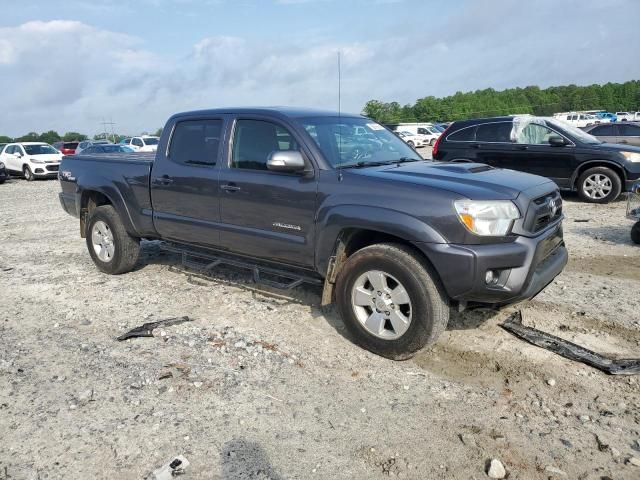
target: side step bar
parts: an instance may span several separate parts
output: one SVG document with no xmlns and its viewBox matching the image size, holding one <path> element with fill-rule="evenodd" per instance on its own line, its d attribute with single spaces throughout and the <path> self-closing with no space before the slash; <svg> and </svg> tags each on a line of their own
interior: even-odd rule
<svg viewBox="0 0 640 480">
<path fill-rule="evenodd" d="M 319 286 L 324 285 L 321 278 L 290 270 L 264 265 L 250 259 L 225 252 L 205 251 L 177 244 L 162 242 L 160 246 L 161 250 L 181 255 L 181 262 L 184 267 L 195 270 L 201 273 L 208 273 L 217 266 L 224 265 L 244 269 L 251 271 L 253 280 L 256 283 L 283 290 L 290 290 L 304 283 Z"/>
</svg>

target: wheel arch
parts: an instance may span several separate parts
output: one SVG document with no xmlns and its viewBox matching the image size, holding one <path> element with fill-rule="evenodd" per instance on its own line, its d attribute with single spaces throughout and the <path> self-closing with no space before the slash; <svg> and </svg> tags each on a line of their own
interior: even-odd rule
<svg viewBox="0 0 640 480">
<path fill-rule="evenodd" d="M 575 170 L 570 180 L 570 185 L 573 190 L 577 190 L 577 183 L 578 179 L 583 172 L 591 168 L 598 167 L 604 167 L 609 168 L 615 172 L 619 177 L 623 187 L 626 180 L 626 173 L 624 169 L 620 164 L 607 160 L 590 160 L 579 165 Z"/>
<path fill-rule="evenodd" d="M 123 199 L 112 193 L 114 192 L 109 193 L 99 188 L 90 188 L 81 190 L 79 197 L 80 234 L 83 239 L 86 235 L 86 226 L 88 219 L 93 211 L 100 206 L 111 205 L 119 216 L 125 227 L 127 232 L 135 236 L 135 230 L 125 203 Z"/>
</svg>

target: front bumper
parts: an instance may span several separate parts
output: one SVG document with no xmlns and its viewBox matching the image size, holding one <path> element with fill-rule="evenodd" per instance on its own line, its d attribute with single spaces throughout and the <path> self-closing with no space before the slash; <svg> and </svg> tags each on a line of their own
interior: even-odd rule
<svg viewBox="0 0 640 480">
<path fill-rule="evenodd" d="M 60 164 L 48 164 L 30 164 L 31 172 L 37 177 L 57 178 L 59 167 Z"/>
<path fill-rule="evenodd" d="M 531 238 L 520 236 L 513 242 L 507 243 L 483 245 L 462 245 L 434 244 L 417 242 L 416 246 L 428 257 L 438 273 L 445 289 L 451 298 L 458 301 L 500 305 L 514 303 L 532 298 L 548 285 L 564 268 L 568 260 L 568 253 L 563 240 L 561 223 L 558 223 L 537 237 Z M 488 285 L 485 279 L 488 269 L 496 272 L 497 282 Z"/>
</svg>

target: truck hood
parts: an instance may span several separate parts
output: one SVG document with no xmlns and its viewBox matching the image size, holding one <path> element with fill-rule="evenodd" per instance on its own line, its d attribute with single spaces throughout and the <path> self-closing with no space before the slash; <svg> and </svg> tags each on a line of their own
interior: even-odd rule
<svg viewBox="0 0 640 480">
<path fill-rule="evenodd" d="M 520 193 L 546 183 L 554 183 L 548 178 L 516 171 L 504 169 L 497 169 L 484 164 L 474 163 L 436 163 L 425 161 L 386 166 L 355 169 L 349 169 L 354 174 L 378 178 L 382 180 L 391 180 L 397 182 L 405 182 L 454 192 L 466 198 L 480 200 L 511 200 L 517 198 Z"/>
</svg>

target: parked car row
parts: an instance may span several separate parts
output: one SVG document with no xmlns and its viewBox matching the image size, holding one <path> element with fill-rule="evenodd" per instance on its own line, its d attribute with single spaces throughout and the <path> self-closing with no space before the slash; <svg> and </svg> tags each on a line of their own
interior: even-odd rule
<svg viewBox="0 0 640 480">
<path fill-rule="evenodd" d="M 590 126 L 583 129 L 586 132 L 604 142 L 609 143 L 627 144 L 636 146 L 640 146 L 640 124 L 626 122 L 622 123 L 615 123 L 595 125 Z"/>
</svg>

